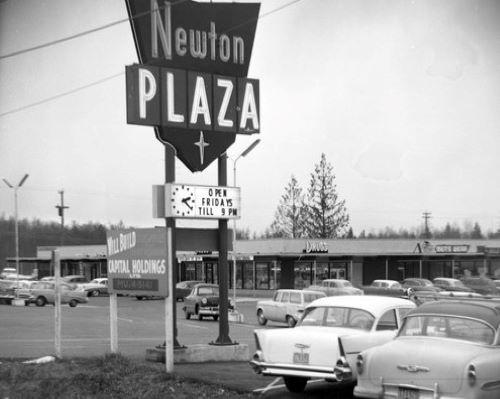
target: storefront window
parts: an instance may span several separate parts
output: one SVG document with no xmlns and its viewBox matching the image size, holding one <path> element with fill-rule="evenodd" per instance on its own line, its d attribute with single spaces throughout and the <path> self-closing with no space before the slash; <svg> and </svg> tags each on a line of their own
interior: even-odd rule
<svg viewBox="0 0 500 399">
<path fill-rule="evenodd" d="M 245 263 L 243 266 L 243 288 L 246 289 L 254 289 L 254 276 L 253 263 Z"/>
<path fill-rule="evenodd" d="M 299 289 L 307 288 L 311 283 L 312 278 L 311 274 L 312 264 L 311 262 L 295 262 L 294 269 L 294 288 Z"/>
<path fill-rule="evenodd" d="M 211 263 L 205 263 L 205 270 L 206 282 L 209 283 L 218 284 L 217 265 L 218 264 L 214 263 L 210 262 Z"/>
<path fill-rule="evenodd" d="M 330 265 L 329 275 L 331 279 L 347 279 L 347 272 L 346 274 L 347 266 L 347 262 L 331 262 Z"/>
<path fill-rule="evenodd" d="M 269 289 L 269 270 L 270 268 L 268 263 L 256 263 L 256 288 L 259 289 Z"/>
<path fill-rule="evenodd" d="M 281 276 L 281 267 L 279 263 L 274 261 L 271 265 L 270 275 L 270 281 L 269 285 L 271 290 L 279 289 L 281 285 L 280 286 Z"/>
<path fill-rule="evenodd" d="M 196 264 L 192 262 L 188 262 L 190 263 L 185 263 L 185 276 L 184 280 L 196 280 Z"/>
<path fill-rule="evenodd" d="M 322 280 L 328 279 L 329 277 L 329 270 L 328 263 L 318 263 L 320 262 L 316 263 L 315 274 L 313 270 L 313 284 L 320 284 Z"/>
</svg>

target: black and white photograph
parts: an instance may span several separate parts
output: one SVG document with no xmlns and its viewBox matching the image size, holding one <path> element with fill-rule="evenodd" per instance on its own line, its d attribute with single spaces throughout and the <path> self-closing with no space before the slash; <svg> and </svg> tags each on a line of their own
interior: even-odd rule
<svg viewBox="0 0 500 399">
<path fill-rule="evenodd" d="M 500 167 L 500 0 L 260 0 L 0 0 L 0 398 L 243 398 L 500 399 L 500 185 L 496 185 Z"/>
</svg>

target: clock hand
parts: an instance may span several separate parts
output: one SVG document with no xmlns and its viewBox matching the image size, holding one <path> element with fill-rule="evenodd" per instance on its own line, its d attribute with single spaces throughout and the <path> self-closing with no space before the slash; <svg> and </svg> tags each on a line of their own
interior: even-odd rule
<svg viewBox="0 0 500 399">
<path fill-rule="evenodd" d="M 189 203 L 189 202 L 191 199 L 191 197 L 186 197 L 181 200 L 181 202 L 183 202 L 191 211 L 193 208 Z"/>
</svg>

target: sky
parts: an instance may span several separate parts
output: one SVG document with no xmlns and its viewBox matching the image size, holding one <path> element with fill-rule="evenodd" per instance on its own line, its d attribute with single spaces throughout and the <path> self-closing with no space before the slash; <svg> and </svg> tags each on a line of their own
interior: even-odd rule
<svg viewBox="0 0 500 399">
<path fill-rule="evenodd" d="M 354 234 L 382 229 L 421 226 L 423 211 L 432 212 L 431 227 L 441 228 L 446 223 L 479 222 L 484 231 L 500 229 L 500 23 L 500 2 L 493 0 L 298 0 L 266 0 L 262 1 L 248 77 L 260 80 L 261 134 L 249 136 L 238 135 L 228 152 L 228 185 L 233 183 L 234 159 L 258 137 L 262 140 L 246 157 L 237 160 L 237 184 L 242 190 L 242 215 L 236 226 L 261 234 L 271 224 L 278 202 L 293 174 L 305 190 L 315 165 L 323 152 L 334 169 L 339 197 L 345 200 Z M 152 186 L 164 182 L 163 148 L 150 127 L 126 125 L 124 67 L 138 61 L 128 20 L 61 43 L 6 58 L 2 56 L 126 19 L 125 0 L 4 0 L 0 2 L 0 176 L 15 185 L 28 172 L 29 178 L 18 191 L 19 217 L 58 222 L 59 190 L 64 190 L 66 221 L 116 223 L 139 227 L 162 225 L 162 220 L 152 218 Z M 191 173 L 180 161 L 176 162 L 176 182 L 206 185 L 217 185 L 217 161 L 203 172 Z M 14 214 L 14 192 L 0 181 L 0 213 L 7 217 Z M 214 222 L 180 221 L 179 226 L 211 226 Z"/>
</svg>

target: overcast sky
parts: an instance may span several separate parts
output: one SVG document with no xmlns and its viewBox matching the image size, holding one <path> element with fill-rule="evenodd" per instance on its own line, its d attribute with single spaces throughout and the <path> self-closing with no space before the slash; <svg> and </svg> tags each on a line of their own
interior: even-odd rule
<svg viewBox="0 0 500 399">
<path fill-rule="evenodd" d="M 233 159 L 258 137 L 263 141 L 247 156 L 237 162 L 237 183 L 242 189 L 242 216 L 237 226 L 261 233 L 271 224 L 280 196 L 293 173 L 304 188 L 323 151 L 334 167 L 339 195 L 345 200 L 355 234 L 365 230 L 419 226 L 422 222 L 422 211 L 432 212 L 431 226 L 441 227 L 446 222 L 478 221 L 485 231 L 500 228 L 500 4 L 497 0 L 421 0 L 417 1 L 347 0 L 301 0 L 258 21 L 249 76 L 260 80 L 261 134 L 248 137 L 239 135 L 227 154 Z M 15 185 L 26 172 L 31 175 L 19 192 L 19 216 L 59 222 L 55 205 L 59 203 L 59 190 L 65 190 L 66 221 L 116 223 L 145 227 L 163 223 L 152 218 L 151 186 L 164 182 L 163 147 L 154 137 L 153 128 L 126 125 L 124 66 L 138 61 L 128 21 L 66 42 L 0 60 L 0 175 Z M 127 18 L 124 0 L 5 0 L 0 3 L 0 56 Z M 177 182 L 216 185 L 216 162 L 204 172 L 193 174 L 177 161 Z M 7 216 L 14 214 L 13 192 L 2 183 L 0 190 L 0 212 Z M 286 4 L 291 0 L 263 0 L 261 16 Z M 228 183 L 232 184 L 233 163 L 228 160 Z M 61 95 L 88 85 L 92 86 L 68 95 Z"/>
</svg>

